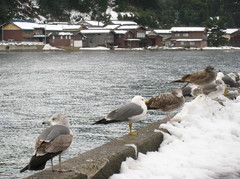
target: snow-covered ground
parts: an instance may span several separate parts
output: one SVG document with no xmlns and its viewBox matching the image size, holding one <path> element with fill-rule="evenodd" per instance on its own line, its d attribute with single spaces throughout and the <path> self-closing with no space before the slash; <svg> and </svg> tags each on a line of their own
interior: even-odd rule
<svg viewBox="0 0 240 179">
<path fill-rule="evenodd" d="M 62 51 L 65 49 L 59 49 L 61 48 L 54 47 L 49 44 L 46 44 L 43 48 L 43 50 L 47 51 L 56 50 Z"/>
<path fill-rule="evenodd" d="M 139 153 L 138 159 L 136 160 L 129 158 L 124 162 L 122 164 L 120 174 L 115 174 L 109 178 L 112 179 L 127 179 L 131 178 L 138 179 L 211 179 L 220 178 L 223 176 L 229 176 L 224 178 L 232 179 L 234 175 L 240 173 L 240 96 L 235 100 L 230 100 L 222 96 L 220 103 L 204 95 L 200 95 L 190 102 L 186 102 L 182 109 L 169 123 L 160 125 L 160 128 L 165 128 L 172 134 L 164 133 L 164 140 L 157 152 L 149 152 L 146 154 Z"/>
</svg>

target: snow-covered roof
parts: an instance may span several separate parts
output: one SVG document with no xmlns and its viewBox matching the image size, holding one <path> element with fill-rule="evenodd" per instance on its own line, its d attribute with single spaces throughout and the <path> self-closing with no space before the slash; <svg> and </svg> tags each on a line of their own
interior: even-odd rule
<svg viewBox="0 0 240 179">
<path fill-rule="evenodd" d="M 35 28 L 39 28 L 42 27 L 38 24 L 34 22 L 25 22 L 15 21 L 17 22 L 13 22 L 13 24 L 24 30 L 34 30 Z"/>
<path fill-rule="evenodd" d="M 102 28 L 106 29 L 115 29 L 119 27 L 121 25 L 108 25 Z"/>
<path fill-rule="evenodd" d="M 120 30 L 127 30 L 130 29 L 128 30 L 133 29 L 137 29 L 141 26 L 135 25 L 124 25 L 117 28 Z"/>
<path fill-rule="evenodd" d="M 40 24 L 33 22 L 25 22 L 15 21 L 17 22 L 13 22 L 13 24 L 24 30 L 33 30 L 37 28 L 44 28 L 45 30 L 45 27 L 47 31 L 54 31 L 71 30 L 77 30 L 81 28 L 81 25 L 74 25 L 58 24 Z"/>
<path fill-rule="evenodd" d="M 119 34 L 125 34 L 129 31 L 125 30 L 114 30 L 114 33 Z"/>
<path fill-rule="evenodd" d="M 125 41 L 142 41 L 139 39 L 125 39 Z"/>
<path fill-rule="evenodd" d="M 64 25 L 63 28 L 65 30 L 78 30 L 83 26 L 79 25 Z"/>
<path fill-rule="evenodd" d="M 111 24 L 114 24 L 117 25 L 115 24 L 120 25 L 137 25 L 137 23 L 133 21 L 123 21 L 115 20 L 110 21 L 113 23 Z"/>
<path fill-rule="evenodd" d="M 223 31 L 227 34 L 231 34 L 239 30 L 240 29 L 234 28 L 232 29 L 227 29 Z"/>
<path fill-rule="evenodd" d="M 175 41 L 182 42 L 190 42 L 203 41 L 203 39 L 174 39 Z"/>
<path fill-rule="evenodd" d="M 59 32 L 58 35 L 65 36 L 70 36 L 75 35 L 73 33 L 69 32 Z"/>
<path fill-rule="evenodd" d="M 86 23 L 91 25 L 92 26 L 104 26 L 104 24 L 102 22 L 98 21 L 91 20 L 87 20 L 82 23 L 84 24 L 84 22 L 86 22 Z"/>
<path fill-rule="evenodd" d="M 102 29 L 88 29 L 84 30 L 79 31 L 83 34 L 105 34 L 103 33 L 107 34 L 105 33 L 110 33 L 111 31 L 112 30 Z"/>
<path fill-rule="evenodd" d="M 170 29 L 155 29 L 153 30 L 155 33 L 162 34 L 171 34 L 171 33 Z"/>
<path fill-rule="evenodd" d="M 206 28 L 204 27 L 173 27 L 169 30 L 172 32 L 200 32 L 205 31 Z"/>
</svg>

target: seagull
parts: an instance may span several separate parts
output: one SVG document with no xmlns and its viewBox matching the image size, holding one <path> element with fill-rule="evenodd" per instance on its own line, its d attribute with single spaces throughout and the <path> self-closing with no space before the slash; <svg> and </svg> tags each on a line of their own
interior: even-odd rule
<svg viewBox="0 0 240 179">
<path fill-rule="evenodd" d="M 181 107 L 182 107 L 185 102 L 185 99 L 182 93 L 182 89 L 180 88 L 174 90 L 170 93 L 163 93 L 146 101 L 145 102 L 148 108 L 149 109 L 153 109 L 160 110 L 164 112 L 167 112 L 167 119 L 169 122 L 170 118 L 170 112 L 175 110 Z"/>
<path fill-rule="evenodd" d="M 211 99 L 215 99 L 219 97 L 221 95 L 226 95 L 226 84 L 221 80 L 216 80 L 211 83 L 206 85 L 202 88 L 203 95 L 204 94 L 211 98 Z M 202 89 L 196 88 L 192 90 L 192 96 L 197 96 L 201 94 L 201 90 Z"/>
<path fill-rule="evenodd" d="M 118 108 L 109 113 L 109 114 L 104 118 L 92 124 L 106 124 L 118 122 L 129 122 L 130 135 L 137 135 L 137 133 L 132 131 L 132 122 L 136 122 L 142 120 L 145 116 L 147 112 L 147 106 L 146 106 L 144 98 L 141 96 L 135 96 L 131 101 L 131 102 L 121 106 Z"/>
<path fill-rule="evenodd" d="M 69 122 L 67 118 L 64 114 L 62 114 L 58 113 L 53 115 L 49 121 L 44 121 L 43 124 L 51 123 L 51 126 L 45 129 L 38 137 L 35 144 L 35 150 L 33 155 L 28 165 L 23 168 L 20 172 L 22 173 L 26 170 L 40 170 L 44 169 L 47 161 L 51 159 L 52 171 L 57 171 L 61 172 L 65 171 L 61 169 L 61 154 L 68 149 L 68 148 L 72 142 L 73 136 L 70 129 L 69 128 Z M 53 166 L 53 157 L 57 156 L 58 155 L 59 155 L 59 159 L 60 169 L 54 169 Z"/>
<path fill-rule="evenodd" d="M 181 79 L 173 81 L 171 82 L 187 82 L 187 84 L 189 83 L 193 83 L 197 85 L 202 86 L 206 85 L 210 83 L 216 79 L 216 70 L 215 68 L 211 66 L 207 66 L 204 70 L 201 70 L 194 73 L 183 76 Z"/>
</svg>

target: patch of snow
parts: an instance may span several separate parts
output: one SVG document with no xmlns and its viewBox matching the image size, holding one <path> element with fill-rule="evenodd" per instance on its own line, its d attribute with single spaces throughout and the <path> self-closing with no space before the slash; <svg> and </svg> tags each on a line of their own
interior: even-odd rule
<svg viewBox="0 0 240 179">
<path fill-rule="evenodd" d="M 240 172 L 240 117 L 240 96 L 235 100 L 229 100 L 223 96 L 221 97 L 222 103 L 215 101 L 204 95 L 200 95 L 191 101 L 186 103 L 182 109 L 171 121 L 166 124 L 162 124 L 159 128 L 165 128 L 172 134 L 164 133 L 164 139 L 160 147 L 158 152 L 149 152 L 146 154 L 140 154 L 137 160 L 130 158 L 123 162 L 121 168 L 121 173 L 112 175 L 109 179 L 126 179 L 130 178 L 139 179 L 156 179 L 160 178 L 169 179 L 206 179 L 221 178 L 221 176 L 231 176 Z"/>
<path fill-rule="evenodd" d="M 110 19 L 111 20 L 118 20 L 118 13 L 114 11 L 111 7 L 108 7 L 106 11 L 106 14 L 109 14 L 111 16 Z"/>
<path fill-rule="evenodd" d="M 240 50 L 240 47 L 236 47 L 226 46 L 223 46 L 219 47 L 207 47 L 201 48 L 204 50 Z"/>
<path fill-rule="evenodd" d="M 110 50 L 110 48 L 99 46 L 97 47 L 87 47 L 83 48 L 85 47 L 79 49 L 82 50 Z"/>
<path fill-rule="evenodd" d="M 61 51 L 65 49 L 59 49 L 61 48 L 54 47 L 49 44 L 46 44 L 43 48 L 43 50 L 48 51 L 49 49 L 49 51 L 53 50 L 57 50 Z"/>
</svg>

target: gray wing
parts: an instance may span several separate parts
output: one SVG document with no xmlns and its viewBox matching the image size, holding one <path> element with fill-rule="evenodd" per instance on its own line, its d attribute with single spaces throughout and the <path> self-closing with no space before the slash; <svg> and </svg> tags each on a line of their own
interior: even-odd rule
<svg viewBox="0 0 240 179">
<path fill-rule="evenodd" d="M 130 118 L 134 116 L 140 115 L 143 111 L 142 107 L 134 103 L 130 103 L 126 104 L 122 106 L 121 106 L 117 109 L 109 113 L 106 118 L 107 120 L 119 122 L 125 121 L 129 121 L 129 117 Z"/>
<path fill-rule="evenodd" d="M 48 142 L 56 138 L 60 135 L 65 134 L 70 134 L 70 129 L 68 127 L 59 125 L 55 125 L 53 126 L 52 126 L 46 129 L 39 135 L 38 140 Z"/>
<path fill-rule="evenodd" d="M 70 133 L 70 131 L 68 127 L 58 125 L 54 125 L 44 130 L 40 135 L 36 141 L 35 148 L 35 155 L 38 156 L 42 156 L 48 153 L 57 153 L 66 150 L 70 145 L 72 141 L 73 136 Z"/>
<path fill-rule="evenodd" d="M 217 91 L 217 85 L 212 83 L 213 84 L 209 84 L 203 87 L 203 93 L 207 95 L 208 94 L 212 92 Z"/>
</svg>

